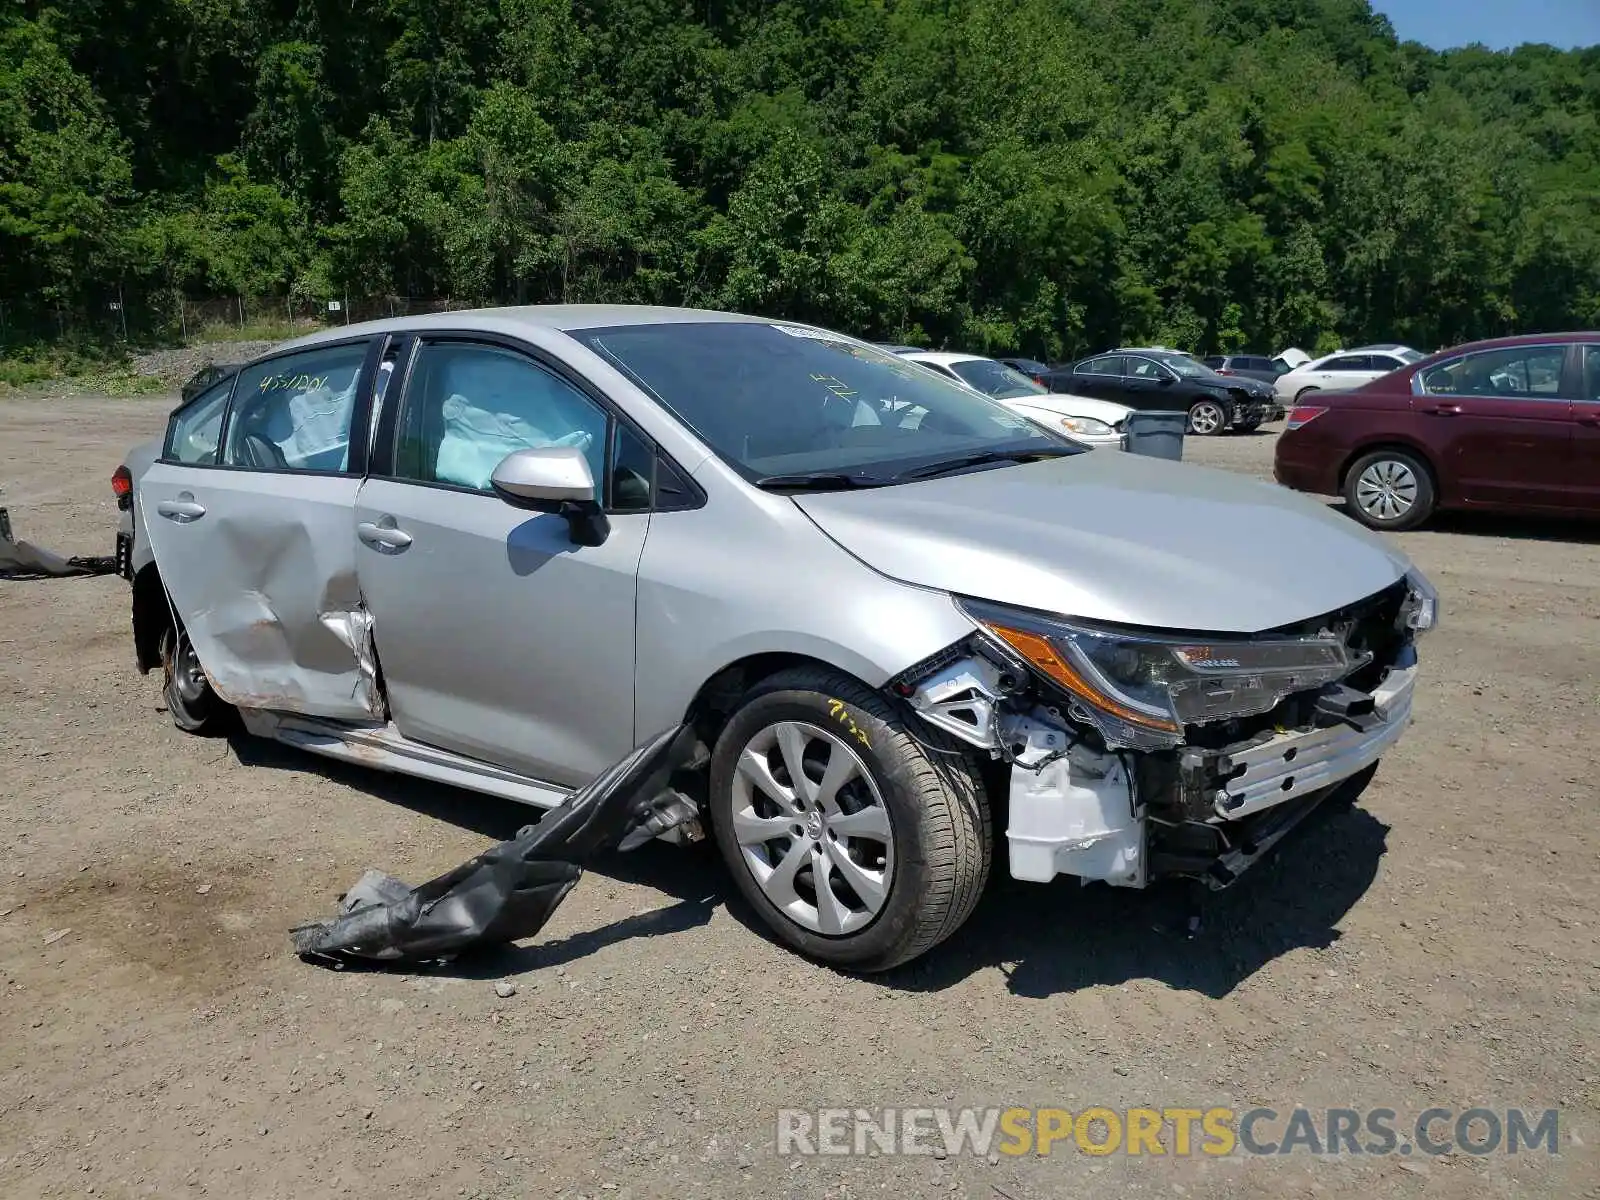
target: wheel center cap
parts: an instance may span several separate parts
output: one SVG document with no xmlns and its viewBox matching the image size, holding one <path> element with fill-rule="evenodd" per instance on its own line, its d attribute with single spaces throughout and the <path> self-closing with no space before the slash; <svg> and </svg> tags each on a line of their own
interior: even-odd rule
<svg viewBox="0 0 1600 1200">
<path fill-rule="evenodd" d="M 820 839 L 823 828 L 823 822 L 820 814 L 814 811 L 807 815 L 805 826 L 807 834 L 811 839 Z"/>
</svg>

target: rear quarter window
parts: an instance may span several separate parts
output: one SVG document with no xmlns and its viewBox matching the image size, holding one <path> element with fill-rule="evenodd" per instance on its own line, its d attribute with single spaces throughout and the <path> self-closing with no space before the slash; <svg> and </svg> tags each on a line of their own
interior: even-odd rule
<svg viewBox="0 0 1600 1200">
<path fill-rule="evenodd" d="M 192 465 L 216 465 L 221 425 L 235 378 L 230 376 L 178 409 L 170 418 L 162 456 L 165 460 Z"/>
</svg>

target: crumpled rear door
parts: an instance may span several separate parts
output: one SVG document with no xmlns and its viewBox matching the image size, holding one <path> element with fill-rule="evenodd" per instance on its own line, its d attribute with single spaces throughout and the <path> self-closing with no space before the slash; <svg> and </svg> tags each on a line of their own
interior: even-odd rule
<svg viewBox="0 0 1600 1200">
<path fill-rule="evenodd" d="M 370 624 L 356 579 L 354 501 L 361 482 L 358 477 L 209 468 L 158 462 L 147 471 L 139 485 L 138 502 L 162 579 L 214 689 L 225 700 L 239 707 L 299 713 L 337 719 L 370 721 L 383 718 L 383 700 L 377 687 Z"/>
</svg>

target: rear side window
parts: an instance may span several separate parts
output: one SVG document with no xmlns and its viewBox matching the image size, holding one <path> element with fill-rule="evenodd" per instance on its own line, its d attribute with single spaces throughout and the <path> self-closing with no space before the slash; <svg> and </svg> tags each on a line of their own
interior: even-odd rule
<svg viewBox="0 0 1600 1200">
<path fill-rule="evenodd" d="M 170 421 L 162 458 L 167 460 L 192 465 L 216 465 L 221 424 L 234 381 L 231 377 L 214 386 L 174 413 Z"/>
<path fill-rule="evenodd" d="M 348 469 L 350 433 L 361 369 L 367 353 L 367 342 L 309 350 L 257 364 L 240 371 L 222 462 L 226 465 L 262 470 L 342 473 Z"/>
<path fill-rule="evenodd" d="M 1556 400 L 1560 398 L 1562 370 L 1566 352 L 1563 346 L 1519 347 L 1471 354 L 1436 365 L 1423 373 L 1422 388 L 1426 393 Z"/>
<path fill-rule="evenodd" d="M 1099 358 L 1088 360 L 1076 368 L 1076 373 L 1084 374 L 1123 375 L 1122 359 L 1118 356 L 1104 356 Z"/>
<path fill-rule="evenodd" d="M 1346 355 L 1331 360 L 1322 367 L 1323 371 L 1342 372 L 1363 372 L 1372 370 L 1371 359 L 1364 355 Z"/>
<path fill-rule="evenodd" d="M 944 364 L 921 360 L 913 360 L 922 366 L 934 371 L 943 377 L 960 381 L 959 378 L 951 368 Z"/>
<path fill-rule="evenodd" d="M 1590 402 L 1600 402 L 1600 345 L 1587 345 L 1583 348 L 1584 360 L 1581 399 Z"/>
</svg>

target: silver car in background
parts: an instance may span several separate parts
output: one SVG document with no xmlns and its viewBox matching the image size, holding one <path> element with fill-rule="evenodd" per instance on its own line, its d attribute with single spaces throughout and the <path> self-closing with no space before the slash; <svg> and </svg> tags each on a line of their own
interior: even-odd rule
<svg viewBox="0 0 1600 1200">
<path fill-rule="evenodd" d="M 808 955 L 853 970 L 885 969 L 930 949 L 967 919 L 988 876 L 998 815 L 1010 874 L 1041 883 L 1061 874 L 1136 888 L 1172 876 L 1225 886 L 1322 800 L 1356 793 L 1410 717 L 1418 635 L 1435 621 L 1434 593 L 1398 551 L 1317 503 L 1245 478 L 1157 460 L 1088 451 L 975 392 L 855 339 L 800 324 L 690 310 L 580 306 L 458 312 L 338 328 L 289 344 L 206 390 L 173 413 L 160 454 L 130 481 L 129 557 L 139 666 L 163 671 L 173 720 L 196 731 L 239 717 L 248 730 L 326 755 L 548 807 L 658 731 L 691 721 L 705 747 L 690 789 L 741 892 L 780 936 Z"/>
</svg>

